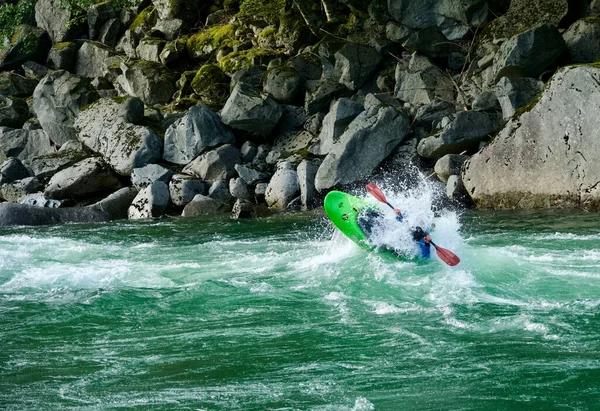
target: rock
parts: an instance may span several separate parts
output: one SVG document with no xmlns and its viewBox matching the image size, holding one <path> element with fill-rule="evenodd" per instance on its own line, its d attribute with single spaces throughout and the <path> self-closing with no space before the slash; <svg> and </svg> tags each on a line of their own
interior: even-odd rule
<svg viewBox="0 0 600 411">
<path fill-rule="evenodd" d="M 537 77 L 552 65 L 565 49 L 565 42 L 555 26 L 547 24 L 542 24 L 521 33 L 517 34 L 502 44 L 494 58 L 493 69 L 496 81 L 503 77 Z"/>
<path fill-rule="evenodd" d="M 355 118 L 326 157 L 317 172 L 315 179 L 315 187 L 320 192 L 341 184 L 347 184 L 369 176 L 374 170 L 392 151 L 404 138 L 410 130 L 410 124 L 408 118 L 403 114 L 390 107 L 377 106 L 365 111 Z"/>
<path fill-rule="evenodd" d="M 277 101 L 283 104 L 291 104 L 295 103 L 303 90 L 304 80 L 293 67 L 285 66 L 278 66 L 267 71 L 264 86 L 264 91 L 269 94 Z"/>
<path fill-rule="evenodd" d="M 465 188 L 460 175 L 449 175 L 446 186 L 446 196 L 451 200 L 459 202 L 466 205 L 472 205 L 472 203 Z"/>
<path fill-rule="evenodd" d="M 0 70 L 4 70 L 19 69 L 21 65 L 28 61 L 34 61 L 38 63 L 43 64 L 51 44 L 47 34 L 41 29 L 24 24 L 16 27 L 12 36 L 9 41 L 0 48 Z"/>
<path fill-rule="evenodd" d="M 447 154 L 439 159 L 435 164 L 434 170 L 439 179 L 443 182 L 447 182 L 449 177 L 452 175 L 459 175 L 462 165 L 469 157 L 465 155 Z"/>
<path fill-rule="evenodd" d="M 431 58 L 447 58 L 454 52 L 460 49 L 456 45 L 448 41 L 440 29 L 436 27 L 432 27 L 419 30 L 409 35 L 409 36 L 403 44 L 404 48 L 411 52 L 416 52 L 423 56 Z"/>
<path fill-rule="evenodd" d="M 120 183 L 115 174 L 106 165 L 99 157 L 92 157 L 81 161 L 70 167 L 60 171 L 53 176 L 48 183 L 43 195 L 57 199 L 77 199 L 99 194 L 105 192 L 114 191 L 119 188 Z"/>
<path fill-rule="evenodd" d="M 235 72 L 231 78 L 230 88 L 233 90 L 236 86 L 240 83 L 247 87 L 251 89 L 258 90 L 262 88 L 263 80 L 266 71 L 265 67 L 261 66 L 252 66 L 248 68 L 241 69 Z"/>
<path fill-rule="evenodd" d="M 156 62 L 160 62 L 160 55 L 162 51 L 166 44 L 165 40 L 159 38 L 149 37 L 145 37 L 140 40 L 137 47 L 136 52 L 139 57 L 144 60 Z"/>
<path fill-rule="evenodd" d="M 414 30 L 406 26 L 397 23 L 393 21 L 389 21 L 386 26 L 386 38 L 391 41 L 397 43 L 402 43 L 412 34 Z"/>
<path fill-rule="evenodd" d="M 227 181 L 223 180 L 220 180 L 213 182 L 208 191 L 208 196 L 214 199 L 223 203 L 227 203 L 229 204 L 234 202 L 235 198 L 231 194 L 229 190 L 229 185 Z"/>
<path fill-rule="evenodd" d="M 19 180 L 14 181 L 10 183 L 3 184 L 0 190 L 1 197 L 7 201 L 12 202 L 18 202 L 19 199 L 25 195 L 37 192 L 44 186 L 40 182 L 36 177 L 26 177 L 26 178 Z"/>
<path fill-rule="evenodd" d="M 187 164 L 199 155 L 209 149 L 225 144 L 231 144 L 235 142 L 235 138 L 232 132 L 224 126 L 220 118 L 205 105 L 201 105 L 193 106 L 184 117 L 174 122 L 167 130 L 165 135 L 164 150 L 163 158 L 169 162 L 183 165 Z"/>
<path fill-rule="evenodd" d="M 34 157 L 28 162 L 34 174 L 38 177 L 44 179 L 51 177 L 59 171 L 71 166 L 90 156 L 87 152 L 81 148 L 73 149 L 62 149 L 69 147 L 68 143 L 63 145 L 59 151 Z"/>
<path fill-rule="evenodd" d="M 175 84 L 177 80 L 176 75 L 160 63 L 142 60 L 138 60 L 129 66 L 122 65 L 123 70 L 123 74 L 118 77 L 117 81 L 125 91 L 129 95 L 140 98 L 146 105 L 164 104 L 168 103 L 177 89 Z"/>
<path fill-rule="evenodd" d="M 48 54 L 46 65 L 53 70 L 65 70 L 70 72 L 75 71 L 75 65 L 77 61 L 77 55 L 80 47 L 74 42 L 62 42 L 53 45 Z"/>
<path fill-rule="evenodd" d="M 47 136 L 57 145 L 64 145 L 68 140 L 77 140 L 77 132 L 74 127 L 74 122 L 82 107 L 87 106 L 99 98 L 98 94 L 87 79 L 82 78 L 65 71 L 55 71 L 43 78 L 35 89 L 33 96 L 33 108 L 37 115 L 39 121 Z"/>
<path fill-rule="evenodd" d="M 444 117 L 448 117 L 456 112 L 456 109 L 453 103 L 448 101 L 435 101 L 430 104 L 418 107 L 413 123 L 415 128 L 422 128 L 428 134 L 439 124 Z"/>
<path fill-rule="evenodd" d="M 305 106 L 306 113 L 309 115 L 324 111 L 328 108 L 331 102 L 337 98 L 343 97 L 349 94 L 348 89 L 343 85 L 330 79 L 325 79 L 321 80 L 315 80 L 307 81 L 306 85 Z"/>
<path fill-rule="evenodd" d="M 495 92 L 502 110 L 502 115 L 504 120 L 508 120 L 518 109 L 527 105 L 542 91 L 544 84 L 542 81 L 535 78 L 515 78 L 503 77 L 498 82 L 495 89 Z"/>
<path fill-rule="evenodd" d="M 450 0 L 388 0 L 388 10 L 393 19 L 402 24 L 414 29 L 421 29 L 431 27 L 437 27 L 441 29 L 447 39 L 452 40 L 462 38 L 468 31 L 472 27 L 477 27 L 486 21 L 488 10 L 488 2 L 480 0 L 470 0 L 458 2 Z"/>
<path fill-rule="evenodd" d="M 322 155 L 327 155 L 351 122 L 364 110 L 363 106 L 347 98 L 341 98 L 332 105 L 330 110 L 324 118 L 319 138 L 320 145 L 317 154 Z"/>
<path fill-rule="evenodd" d="M 320 164 L 316 161 L 310 161 L 304 160 L 297 166 L 297 174 L 300 187 L 300 196 L 302 207 L 304 210 L 312 208 L 316 205 L 315 196 L 315 177 Z"/>
<path fill-rule="evenodd" d="M 600 60 L 600 20 L 597 18 L 588 18 L 579 20 L 572 24 L 567 31 L 563 33 L 563 38 L 571 59 L 571 63 L 592 63 Z"/>
<path fill-rule="evenodd" d="M 92 78 L 105 76 L 108 72 L 106 62 L 111 60 L 109 59 L 115 55 L 115 53 L 113 49 L 99 42 L 93 41 L 87 41 L 78 49 L 75 67 L 75 73 L 82 77 Z"/>
<path fill-rule="evenodd" d="M 254 158 L 255 157 L 257 152 L 257 148 L 256 144 L 250 141 L 245 141 L 240 149 L 240 150 L 242 158 L 242 163 L 251 163 Z"/>
<path fill-rule="evenodd" d="M 411 60 L 407 71 L 401 64 L 397 65 L 395 76 L 396 82 L 395 97 L 403 101 L 417 106 L 430 104 L 437 100 L 447 101 L 449 102 L 454 101 L 454 86 L 451 79 L 440 69 L 434 65 L 425 57 L 414 55 Z"/>
<path fill-rule="evenodd" d="M 156 181 L 162 181 L 168 185 L 174 173 L 174 172 L 164 167 L 157 164 L 149 164 L 140 168 L 134 168 L 131 174 L 131 180 L 134 187 L 138 190 L 140 190 L 150 185 Z"/>
<path fill-rule="evenodd" d="M 138 58 L 137 53 L 137 46 L 139 43 L 141 36 L 137 34 L 131 30 L 126 30 L 124 34 L 118 42 L 115 48 L 116 52 L 125 54 L 128 58 Z"/>
<path fill-rule="evenodd" d="M 162 216 L 167 208 L 170 199 L 168 185 L 161 181 L 155 181 L 154 183 L 144 188 L 138 193 L 129 207 L 127 213 L 129 219 L 145 219 Z"/>
<path fill-rule="evenodd" d="M 472 108 L 474 111 L 493 112 L 500 112 L 502 109 L 500 104 L 496 93 L 492 91 L 486 91 L 476 96 L 472 103 Z"/>
<path fill-rule="evenodd" d="M 255 90 L 247 86 L 242 83 L 238 83 L 233 90 L 221 113 L 221 117 L 224 123 L 233 128 L 239 130 L 244 131 L 252 135 L 260 137 L 267 137 L 271 132 L 279 120 L 282 114 L 282 108 L 270 97 L 264 98 Z"/>
<path fill-rule="evenodd" d="M 103 3 L 93 4 L 87 8 L 88 35 L 90 39 L 97 39 L 103 26 L 111 19 L 116 19 L 119 15 L 119 10 L 109 2 L 101 2 Z"/>
<path fill-rule="evenodd" d="M 38 26 L 47 32 L 53 43 L 60 43 L 77 37 L 82 31 L 82 24 L 71 24 L 76 21 L 73 8 L 69 7 L 65 7 L 61 0 L 38 0 L 35 5 L 35 19 Z"/>
<path fill-rule="evenodd" d="M 290 202 L 297 197 L 300 191 L 300 186 L 297 173 L 292 167 L 291 163 L 285 162 L 280 164 L 279 168 L 275 173 L 268 184 L 265 194 L 266 203 L 269 207 L 280 210 L 285 210 Z"/>
<path fill-rule="evenodd" d="M 251 194 L 250 188 L 246 182 L 241 178 L 233 178 L 229 180 L 229 191 L 234 198 L 238 200 L 244 200 L 251 201 L 255 198 L 252 192 Z"/>
<path fill-rule="evenodd" d="M 191 201 L 192 201 L 197 194 L 207 195 L 208 191 L 208 185 L 203 181 L 184 174 L 175 174 L 169 184 L 170 197 L 173 204 L 177 206 L 184 206 Z"/>
<path fill-rule="evenodd" d="M 21 65 L 24 74 L 27 79 L 35 80 L 39 81 L 40 80 L 47 75 L 49 71 L 47 67 L 41 64 L 34 61 L 28 60 Z"/>
<path fill-rule="evenodd" d="M 518 208 L 579 207 L 590 210 L 600 210 L 600 164 L 596 160 L 600 155 L 600 142 L 596 137 L 599 126 L 596 107 L 600 104 L 600 69 L 592 66 L 574 66 L 559 70 L 551 79 L 537 102 L 509 121 L 492 142 L 463 165 L 463 183 L 478 208 L 511 209 Z"/>
<path fill-rule="evenodd" d="M 265 182 L 269 180 L 270 174 L 263 172 L 257 170 L 246 165 L 236 164 L 235 169 L 240 177 L 246 184 L 250 185 L 254 185 L 260 182 Z"/>
<path fill-rule="evenodd" d="M 29 117 L 29 109 L 27 103 L 23 99 L 16 97 L 0 95 L 0 126 L 5 126 L 15 128 L 21 128 L 28 119 Z"/>
<path fill-rule="evenodd" d="M 235 165 L 240 163 L 240 151 L 234 146 L 228 144 L 212 150 L 197 157 L 184 168 L 182 172 L 193 175 L 211 184 L 216 181 L 227 180 L 233 176 L 235 172 Z"/>
<path fill-rule="evenodd" d="M 202 99 L 212 103 L 222 108 L 230 93 L 229 87 L 230 79 L 221 69 L 217 64 L 205 64 L 198 69 L 190 85 L 196 94 Z"/>
<path fill-rule="evenodd" d="M 381 60 L 380 54 L 373 48 L 359 44 L 353 43 L 348 43 L 341 49 L 335 53 L 335 71 L 340 74 L 339 82 L 351 90 L 355 91 L 362 87 L 365 82 L 375 71 Z"/>
<path fill-rule="evenodd" d="M 257 203 L 260 203 L 265 202 L 266 191 L 268 187 L 268 183 L 258 183 L 256 186 L 254 194 L 255 194 L 255 199 Z"/>
<path fill-rule="evenodd" d="M 365 109 L 369 109 L 372 107 L 380 105 L 389 106 L 394 108 L 400 110 L 405 106 L 398 100 L 387 93 L 370 93 L 365 96 L 363 105 Z"/>
<path fill-rule="evenodd" d="M 153 30 L 161 33 L 166 39 L 170 41 L 177 40 L 178 35 L 185 29 L 184 22 L 180 19 L 175 18 L 173 19 L 159 19 L 153 28 Z M 171 42 L 172 45 L 175 42 Z"/>
<path fill-rule="evenodd" d="M 20 75 L 12 71 L 0 72 L 0 94 L 7 96 L 22 97 L 27 97 L 31 96 L 38 82 L 37 80 L 28 78 Z"/>
<path fill-rule="evenodd" d="M 30 176 L 28 170 L 22 163 L 19 159 L 12 157 L 6 160 L 5 162 L 0 165 L 0 186 L 19 180 L 26 178 Z"/>
<path fill-rule="evenodd" d="M 122 175 L 130 175 L 134 168 L 139 168 L 157 161 L 161 158 L 163 142 L 161 138 L 148 127 L 130 123 L 125 120 L 134 120 L 143 115 L 143 105 L 138 99 L 128 99 L 120 102 L 107 98 L 103 98 L 94 103 L 81 112 L 75 123 L 75 127 L 79 132 L 78 137 L 85 145 L 93 151 L 101 154 L 108 164 L 118 173 Z"/>
<path fill-rule="evenodd" d="M 28 166 L 35 157 L 53 152 L 50 142 L 45 133 L 41 130 L 33 130 L 13 129 L 6 127 L 0 127 L 0 161 L 4 161 L 9 157 L 16 157 Z"/>
<path fill-rule="evenodd" d="M 160 61 L 163 65 L 168 66 L 172 63 L 176 61 L 185 54 L 185 39 L 176 38 L 176 39 L 165 44 L 165 45 L 159 56 Z"/>
<path fill-rule="evenodd" d="M 5 203 L 0 205 L 0 226 L 6 227 L 11 226 L 32 226 L 56 224 L 69 223 L 78 223 L 103 222 L 108 221 L 108 217 L 100 212 L 83 208 L 61 208 L 57 209 L 40 207 L 22 204 Z"/>
<path fill-rule="evenodd" d="M 63 200 L 59 200 L 47 198 L 41 193 L 34 193 L 30 194 L 27 194 L 19 198 L 18 203 L 27 205 L 45 208 L 59 208 L 68 201 Z"/>
<path fill-rule="evenodd" d="M 200 194 L 199 194 L 194 197 L 194 199 L 186 205 L 181 216 L 186 217 L 194 217 L 198 216 L 207 215 L 219 214 L 228 212 L 231 209 L 228 205 L 221 202 Z"/>
<path fill-rule="evenodd" d="M 125 187 L 113 193 L 104 199 L 85 208 L 96 211 L 108 216 L 110 220 L 128 219 L 128 210 L 134 199 L 138 195 L 138 190 L 132 187 Z"/>
<path fill-rule="evenodd" d="M 489 140 L 498 127 L 498 122 L 495 116 L 487 113 L 472 111 L 463 111 L 456 113 L 453 119 L 440 131 L 434 135 L 423 139 L 419 143 L 417 149 L 420 156 L 433 159 L 442 157 L 447 154 L 457 154 L 466 150 L 473 151 L 477 150 L 481 141 Z"/>
<path fill-rule="evenodd" d="M 250 201 L 242 199 L 237 199 L 233 206 L 232 213 L 231 217 L 235 219 L 246 218 L 252 218 L 254 214 L 255 210 L 254 211 L 254 206 Z"/>
<path fill-rule="evenodd" d="M 119 37 L 121 29 L 121 24 L 119 18 L 113 18 L 105 23 L 101 28 L 98 38 L 98 41 L 112 48 L 116 47 Z"/>
</svg>

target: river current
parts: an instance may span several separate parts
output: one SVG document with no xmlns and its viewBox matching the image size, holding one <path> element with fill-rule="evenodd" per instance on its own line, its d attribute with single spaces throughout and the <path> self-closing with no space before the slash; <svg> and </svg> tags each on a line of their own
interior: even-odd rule
<svg viewBox="0 0 600 411">
<path fill-rule="evenodd" d="M 408 219 L 434 225 L 433 241 L 461 256 L 461 264 L 449 268 L 434 255 L 430 262 L 404 261 L 382 253 L 365 252 L 338 233 L 321 211 L 249 220 L 232 220 L 227 217 L 159 220 L 1 229 L 0 238 L 0 409 L 58 409 L 351 410 L 600 409 L 600 226 L 598 214 L 568 211 L 538 212 L 434 212 L 428 195 L 390 193 L 389 200 L 403 209 Z"/>
</svg>

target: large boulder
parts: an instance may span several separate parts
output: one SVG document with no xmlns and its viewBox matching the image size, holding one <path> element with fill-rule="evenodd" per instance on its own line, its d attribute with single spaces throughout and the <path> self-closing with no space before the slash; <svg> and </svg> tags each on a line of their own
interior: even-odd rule
<svg viewBox="0 0 600 411">
<path fill-rule="evenodd" d="M 282 114 L 282 108 L 273 98 L 269 97 L 264 98 L 257 90 L 240 82 L 234 88 L 221 113 L 221 116 L 224 123 L 235 129 L 240 130 L 259 137 L 267 137 L 271 132 L 279 120 Z"/>
<path fill-rule="evenodd" d="M 294 68 L 289 66 L 278 66 L 267 71 L 264 83 L 264 91 L 268 93 L 277 101 L 284 104 L 292 104 L 299 99 L 298 98 L 303 89 L 304 80 Z"/>
<path fill-rule="evenodd" d="M 39 122 L 51 141 L 60 146 L 71 140 L 77 140 L 77 132 L 74 127 L 74 122 L 82 107 L 87 106 L 98 99 L 99 95 L 87 79 L 78 76 L 63 70 L 52 72 L 42 79 L 35 89 L 33 96 L 33 108 L 38 117 Z"/>
<path fill-rule="evenodd" d="M 380 106 L 375 106 L 357 116 L 344 133 L 335 144 L 318 169 L 315 179 L 315 187 L 320 192 L 341 184 L 347 184 L 369 176 L 374 170 L 392 151 L 404 138 L 410 130 L 410 123 L 406 115 L 390 107 Z"/>
<path fill-rule="evenodd" d="M 0 73 L 0 95 L 19 97 L 28 97 L 32 95 L 34 90 L 38 83 L 38 80 L 26 77 L 23 76 L 13 71 L 4 71 Z"/>
<path fill-rule="evenodd" d="M 0 165 L 0 187 L 4 184 L 11 183 L 15 181 L 29 177 L 29 173 L 26 167 L 22 163 L 19 159 L 11 157 L 6 160 L 5 162 Z"/>
<path fill-rule="evenodd" d="M 495 93 L 502 110 L 502 115 L 504 120 L 508 119 L 520 108 L 527 105 L 542 91 L 544 84 L 541 80 L 534 78 L 521 77 L 515 78 L 503 77 L 497 82 L 495 89 Z"/>
<path fill-rule="evenodd" d="M 481 141 L 489 140 L 494 132 L 498 129 L 498 120 L 496 115 L 482 112 L 472 111 L 462 111 L 453 116 L 454 118 L 445 125 L 442 130 L 433 135 L 420 140 L 417 149 L 420 156 L 433 159 L 442 157 L 447 154 L 458 154 L 465 150 L 476 151 L 479 147 Z"/>
<path fill-rule="evenodd" d="M 319 146 L 317 154 L 322 155 L 327 155 L 330 151 L 334 144 L 344 132 L 349 124 L 362 112 L 364 111 L 364 107 L 360 104 L 348 98 L 341 98 L 331 105 L 330 111 L 324 117 L 319 137 Z"/>
<path fill-rule="evenodd" d="M 320 165 L 318 161 L 311 161 L 303 160 L 298 166 L 296 170 L 300 187 L 300 198 L 303 210 L 315 207 L 316 203 L 315 177 Z"/>
<path fill-rule="evenodd" d="M 134 168 L 131 174 L 131 180 L 134 187 L 138 190 L 140 190 L 150 185 L 156 181 L 162 181 L 168 185 L 174 173 L 174 172 L 158 164 L 149 164 L 140 168 Z"/>
<path fill-rule="evenodd" d="M 126 219 L 128 216 L 128 210 L 134 199 L 138 193 L 138 190 L 132 187 L 125 187 L 111 194 L 103 200 L 86 207 L 88 209 L 100 212 L 108 216 L 112 220 Z"/>
<path fill-rule="evenodd" d="M 44 187 L 39 180 L 35 177 L 26 177 L 26 178 L 19 180 L 14 181 L 10 183 L 3 184 L 0 189 L 0 197 L 7 201 L 12 202 L 18 202 L 20 198 L 28 194 L 35 193 Z"/>
<path fill-rule="evenodd" d="M 54 152 L 33 157 L 29 162 L 31 169 L 36 176 L 40 178 L 48 178 L 55 174 L 61 170 L 71 166 L 80 161 L 90 156 L 83 148 L 82 143 L 73 141 L 62 146 L 58 152 Z"/>
<path fill-rule="evenodd" d="M 434 170 L 439 179 L 443 182 L 447 182 L 449 177 L 452 175 L 459 175 L 461 168 L 463 164 L 470 156 L 455 154 L 449 154 L 442 157 L 435 163 Z"/>
<path fill-rule="evenodd" d="M 14 32 L 8 43 L 0 47 L 0 70 L 20 69 L 21 65 L 26 62 L 31 60 L 41 64 L 45 62 L 46 56 L 51 46 L 51 42 L 44 30 L 24 24 L 15 28 Z"/>
<path fill-rule="evenodd" d="M 74 42 L 61 42 L 53 45 L 48 54 L 46 62 L 47 67 L 53 70 L 66 70 L 70 72 L 74 71 L 77 60 L 77 55 L 80 45 Z"/>
<path fill-rule="evenodd" d="M 57 224 L 79 222 L 77 223 L 88 222 L 104 222 L 109 220 L 108 216 L 101 212 L 85 208 L 45 208 L 36 206 L 21 204 L 5 203 L 0 205 L 0 226 L 4 227 L 11 226 L 31 226 Z"/>
<path fill-rule="evenodd" d="M 102 77 L 108 73 L 106 62 L 115 55 L 115 50 L 99 42 L 93 41 L 87 41 L 78 49 L 75 67 L 75 73 L 80 76 L 89 78 Z"/>
<path fill-rule="evenodd" d="M 572 63 L 590 63 L 600 61 L 600 19 L 594 17 L 576 21 L 567 31 L 562 34 L 571 59 Z"/>
<path fill-rule="evenodd" d="M 554 75 L 537 102 L 529 109 L 522 112 L 518 117 L 511 119 L 491 143 L 465 163 L 463 170 L 463 183 L 478 208 L 510 209 L 514 208 L 579 207 L 596 210 L 600 210 L 600 163 L 594 159 L 600 158 L 600 141 L 596 138 L 600 126 L 596 110 L 600 103 L 600 69 L 589 66 L 563 68 Z"/>
<path fill-rule="evenodd" d="M 320 112 L 326 111 L 332 101 L 338 98 L 346 96 L 349 94 L 348 88 L 336 81 L 330 78 L 326 78 L 324 79 L 306 81 L 305 106 L 306 114 L 311 115 Z"/>
<path fill-rule="evenodd" d="M 163 142 L 161 138 L 148 127 L 135 124 L 131 122 L 143 117 L 144 109 L 143 103 L 138 99 L 115 100 L 108 98 L 103 98 L 94 103 L 81 112 L 75 123 L 79 138 L 88 148 L 102 155 L 106 162 L 118 173 L 122 175 L 130 175 L 132 170 L 155 162 L 161 158 Z"/>
<path fill-rule="evenodd" d="M 22 161 L 25 165 L 30 165 L 35 157 L 55 152 L 49 139 L 43 130 L 35 130 L 13 129 L 6 127 L 0 127 L 0 161 L 4 161 L 9 157 L 15 157 Z"/>
<path fill-rule="evenodd" d="M 177 89 L 176 86 L 177 76 L 167 68 L 160 63 L 142 60 L 138 60 L 128 66 L 122 63 L 123 74 L 117 77 L 117 81 L 126 93 L 139 98 L 147 105 L 164 104 L 168 103 Z"/>
<path fill-rule="evenodd" d="M 241 157 L 239 149 L 229 144 L 217 148 L 201 155 L 197 157 L 184 168 L 182 172 L 193 175 L 211 184 L 217 181 L 223 180 L 227 180 L 235 175 L 235 165 L 240 163 Z"/>
<path fill-rule="evenodd" d="M 358 90 L 373 73 L 381 61 L 381 55 L 373 48 L 359 44 L 353 43 L 348 43 L 337 52 L 335 54 L 335 69 L 339 76 L 339 82 L 354 91 Z"/>
<path fill-rule="evenodd" d="M 155 217 L 159 217 L 163 215 L 170 201 L 169 190 L 168 185 L 161 181 L 155 181 L 155 182 L 141 190 L 134 199 L 128 210 L 128 219 L 146 219 Z"/>
<path fill-rule="evenodd" d="M 93 195 L 114 191 L 119 188 L 120 183 L 113 171 L 108 168 L 102 159 L 97 157 L 93 157 L 81 161 L 70 167 L 60 171 L 53 176 L 48 183 L 44 192 L 45 195 L 51 198 L 62 199 L 78 199 Z"/>
<path fill-rule="evenodd" d="M 523 32 L 515 35 L 505 42 L 502 45 L 494 57 L 493 69 L 497 81 L 504 76 L 511 77 L 536 77 L 550 67 L 565 50 L 565 42 L 555 26 L 548 24 L 541 24 Z"/>
<path fill-rule="evenodd" d="M 407 69 L 403 65 L 399 63 L 396 68 L 395 76 L 396 82 L 395 97 L 403 101 L 417 106 L 430 104 L 437 100 L 450 101 L 454 101 L 454 85 L 451 78 L 424 56 L 414 55 L 411 59 Z"/>
<path fill-rule="evenodd" d="M 300 185 L 297 172 L 293 168 L 291 163 L 287 162 L 283 162 L 279 166 L 268 185 L 265 193 L 267 205 L 274 209 L 285 210 L 292 200 L 294 200 L 300 194 Z"/>
<path fill-rule="evenodd" d="M 187 204 L 184 209 L 182 215 L 184 217 L 195 217 L 199 216 L 206 215 L 220 214 L 229 212 L 232 209 L 229 205 L 200 194 L 197 194 L 192 201 Z"/>
<path fill-rule="evenodd" d="M 207 195 L 208 190 L 207 184 L 201 180 L 185 174 L 175 174 L 169 184 L 170 197 L 173 204 L 177 206 L 184 206 L 191 201 L 192 201 L 197 194 Z"/>
<path fill-rule="evenodd" d="M 82 31 L 82 25 L 75 23 L 77 17 L 74 13 L 74 8 L 67 6 L 67 4 L 61 0 L 38 0 L 35 5 L 35 17 L 37 25 L 48 33 L 53 43 L 57 43 L 76 38 Z"/>
<path fill-rule="evenodd" d="M 9 96 L 7 96 L 0 94 L 0 126 L 5 126 L 15 128 L 21 128 L 28 119 L 29 117 L 29 109 L 26 101 L 20 98 Z"/>
<path fill-rule="evenodd" d="M 169 162 L 183 165 L 187 164 L 199 155 L 209 149 L 225 144 L 230 144 L 235 142 L 235 138 L 232 132 L 224 126 L 220 118 L 208 108 L 204 103 L 191 108 L 186 115 L 173 123 L 167 130 L 165 136 L 163 158 Z"/>
<path fill-rule="evenodd" d="M 254 185 L 258 183 L 268 181 L 271 175 L 265 172 L 258 170 L 247 165 L 237 164 L 234 167 L 241 179 L 245 181 L 249 185 Z"/>
</svg>

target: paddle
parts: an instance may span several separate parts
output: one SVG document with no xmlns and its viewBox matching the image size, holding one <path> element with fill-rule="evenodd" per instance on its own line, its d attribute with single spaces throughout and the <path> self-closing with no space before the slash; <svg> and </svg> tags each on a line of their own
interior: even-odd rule
<svg viewBox="0 0 600 411">
<path fill-rule="evenodd" d="M 429 241 L 435 248 L 437 254 L 439 258 L 447 264 L 451 266 L 457 265 L 460 261 L 459 257 L 450 251 L 437 245 L 433 241 Z M 374 197 L 379 201 L 388 205 L 392 209 L 396 210 L 387 200 L 384 194 L 379 187 L 372 183 L 368 183 L 366 187 L 367 191 Z"/>
</svg>

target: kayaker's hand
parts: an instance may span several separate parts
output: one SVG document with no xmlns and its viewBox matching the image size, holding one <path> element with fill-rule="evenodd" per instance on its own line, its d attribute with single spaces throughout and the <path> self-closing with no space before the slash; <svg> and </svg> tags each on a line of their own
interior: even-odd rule
<svg viewBox="0 0 600 411">
<path fill-rule="evenodd" d="M 397 208 L 394 208 L 394 211 L 395 215 L 401 215 L 401 210 Z"/>
<path fill-rule="evenodd" d="M 423 240 L 428 244 L 433 240 L 431 239 L 428 235 L 424 237 Z"/>
</svg>

